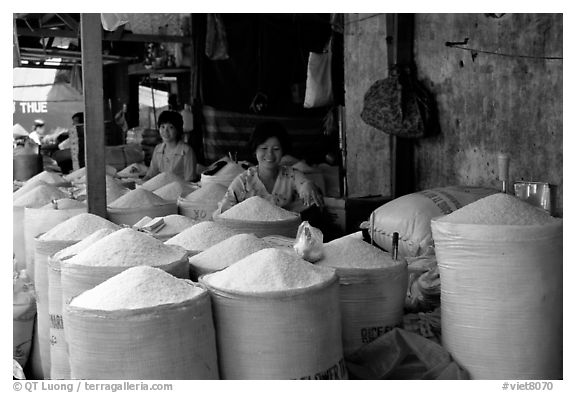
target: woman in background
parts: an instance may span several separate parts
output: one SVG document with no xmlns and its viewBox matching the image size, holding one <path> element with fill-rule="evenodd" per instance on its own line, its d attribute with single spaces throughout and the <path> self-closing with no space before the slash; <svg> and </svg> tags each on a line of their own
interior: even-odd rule
<svg viewBox="0 0 576 393">
<path fill-rule="evenodd" d="M 197 178 L 196 169 L 196 157 L 191 147 L 182 141 L 183 133 L 183 121 L 182 116 L 177 112 L 169 110 L 162 112 L 158 118 L 159 132 L 163 142 L 159 144 L 154 149 L 149 168 L 143 180 L 146 181 L 162 172 L 168 172 L 176 175 L 186 181 L 193 181 Z"/>
<path fill-rule="evenodd" d="M 283 155 L 288 153 L 290 149 L 290 143 L 286 129 L 278 122 L 264 122 L 256 126 L 251 136 L 249 143 L 250 151 L 254 154 L 258 164 L 247 169 L 233 180 L 219 206 L 220 213 L 253 196 L 259 196 L 278 206 L 282 207 L 288 210 L 300 210 L 314 206 L 323 208 L 323 199 L 316 185 L 299 171 L 287 166 L 279 165 Z"/>
</svg>

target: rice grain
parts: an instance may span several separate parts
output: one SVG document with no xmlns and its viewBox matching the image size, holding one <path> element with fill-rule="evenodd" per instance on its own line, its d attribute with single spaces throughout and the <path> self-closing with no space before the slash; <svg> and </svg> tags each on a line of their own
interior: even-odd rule
<svg viewBox="0 0 576 393">
<path fill-rule="evenodd" d="M 247 293 L 253 293 L 290 290 L 306 288 L 328 281 L 336 275 L 333 269 L 314 265 L 284 251 L 273 248 L 267 248 L 251 254 L 223 270 L 205 276 L 205 282 L 216 288 L 224 290 L 230 290 Z"/>
<path fill-rule="evenodd" d="M 137 266 L 125 270 L 91 289 L 84 292 L 71 301 L 70 306 L 87 309 L 112 311 L 117 310 L 132 310 L 169 304 L 176 304 L 193 299 L 204 292 L 202 288 L 191 284 L 190 280 L 179 279 L 160 269 L 148 266 Z"/>
<path fill-rule="evenodd" d="M 289 211 L 275 205 L 263 198 L 258 196 L 253 196 L 233 206 L 220 215 L 224 218 L 248 221 L 279 221 L 293 219 L 298 216 Z"/>
<path fill-rule="evenodd" d="M 208 248 L 202 252 L 189 258 L 189 263 L 203 270 L 208 270 L 213 271 L 220 270 L 237 262 L 245 257 L 258 251 L 270 247 L 268 243 L 252 234 L 239 234 L 230 237 Z"/>
<path fill-rule="evenodd" d="M 178 261 L 185 257 L 186 251 L 179 247 L 169 246 L 151 236 L 130 228 L 122 228 L 97 241 L 66 261 L 67 263 L 75 265 L 94 266 L 108 266 L 129 267 L 142 265 L 155 266 L 162 265 Z"/>
<path fill-rule="evenodd" d="M 562 220 L 552 216 L 544 210 L 528 203 L 514 196 L 502 193 L 496 193 L 469 204 L 449 214 L 438 219 L 438 221 L 444 222 L 466 224 L 493 225 L 544 225 L 554 223 Z"/>
<path fill-rule="evenodd" d="M 100 229 L 105 228 L 116 230 L 120 228 L 119 226 L 97 215 L 89 213 L 82 213 L 72 217 L 65 221 L 57 225 L 38 238 L 44 241 L 79 241 Z"/>
<path fill-rule="evenodd" d="M 203 221 L 186 229 L 180 233 L 169 239 L 164 243 L 170 245 L 178 245 L 189 251 L 202 251 L 228 238 L 240 233 L 221 224 L 216 223 L 212 221 Z"/>
<path fill-rule="evenodd" d="M 169 202 L 165 200 L 151 191 L 142 188 L 138 188 L 128 192 L 112 202 L 107 205 L 111 208 L 141 208 L 157 206 L 164 205 Z"/>
<path fill-rule="evenodd" d="M 384 268 L 393 266 L 398 263 L 392 259 L 391 254 L 380 249 L 360 239 L 349 237 L 341 237 L 324 244 L 324 257 L 319 261 L 315 265 L 338 268 L 352 268 L 365 269 Z"/>
</svg>

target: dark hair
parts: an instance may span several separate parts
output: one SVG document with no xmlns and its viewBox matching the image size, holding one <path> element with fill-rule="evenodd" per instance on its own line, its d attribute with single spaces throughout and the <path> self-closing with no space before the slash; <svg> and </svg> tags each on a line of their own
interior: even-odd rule
<svg viewBox="0 0 576 393">
<path fill-rule="evenodd" d="M 182 116 L 177 111 L 167 110 L 162 112 L 158 118 L 158 126 L 159 128 L 162 124 L 169 123 L 173 125 L 177 131 L 176 139 L 181 141 L 183 133 L 183 120 Z"/>
<path fill-rule="evenodd" d="M 259 145 L 263 144 L 267 140 L 272 137 L 276 137 L 279 141 L 284 155 L 287 154 L 291 148 L 290 140 L 287 131 L 283 125 L 274 121 L 267 121 L 259 124 L 254 128 L 248 143 L 248 147 L 253 154 L 256 151 Z"/>
<path fill-rule="evenodd" d="M 84 116 L 83 112 L 78 112 L 71 116 L 72 119 L 77 118 L 80 125 L 84 123 Z"/>
</svg>

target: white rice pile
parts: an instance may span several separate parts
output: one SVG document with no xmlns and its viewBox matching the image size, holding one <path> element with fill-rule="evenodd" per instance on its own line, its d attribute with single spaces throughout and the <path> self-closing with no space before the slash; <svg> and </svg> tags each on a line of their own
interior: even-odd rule
<svg viewBox="0 0 576 393">
<path fill-rule="evenodd" d="M 190 280 L 179 279 L 160 269 L 147 266 L 137 266 L 125 270 L 91 289 L 84 292 L 72 300 L 70 306 L 86 309 L 111 311 L 118 310 L 132 310 L 169 304 L 175 304 L 194 299 L 206 291 L 200 287 L 192 285 Z"/>
<path fill-rule="evenodd" d="M 82 213 L 72 217 L 65 221 L 60 223 L 38 238 L 45 241 L 79 241 L 85 238 L 100 229 L 105 228 L 116 230 L 120 228 L 119 226 L 97 215 L 90 213 Z"/>
<path fill-rule="evenodd" d="M 202 269 L 213 271 L 220 270 L 233 264 L 253 253 L 269 247 L 268 243 L 252 234 L 239 234 L 228 238 L 220 242 L 198 254 L 189 258 L 190 264 Z"/>
<path fill-rule="evenodd" d="M 234 162 L 228 162 L 221 170 L 216 173 L 216 176 L 227 177 L 235 177 L 246 170 L 240 165 Z"/>
<path fill-rule="evenodd" d="M 54 204 L 52 201 L 41 207 L 40 209 L 49 210 L 61 210 L 72 209 L 87 208 L 86 203 L 74 199 L 68 198 L 60 198 L 62 199 L 57 199 Z"/>
<path fill-rule="evenodd" d="M 118 181 L 110 176 L 106 176 L 106 192 L 107 202 L 110 203 L 118 199 L 122 196 L 131 191 L 123 185 Z"/>
<path fill-rule="evenodd" d="M 29 180 L 16 191 L 13 194 L 13 201 L 17 200 L 17 199 L 23 195 L 24 195 L 36 187 L 40 186 L 41 185 L 46 185 L 50 184 L 42 180 L 36 179 L 38 180 Z"/>
<path fill-rule="evenodd" d="M 55 172 L 47 171 L 43 171 L 28 179 L 28 181 L 42 180 L 43 181 L 50 184 L 56 184 L 65 183 L 67 182 L 65 178 L 60 174 Z"/>
<path fill-rule="evenodd" d="M 166 172 L 162 172 L 157 175 L 142 184 L 141 187 L 147 190 L 152 191 L 159 189 L 159 188 L 175 181 L 183 181 L 183 179 L 172 173 Z"/>
<path fill-rule="evenodd" d="M 79 183 L 84 182 L 85 184 L 86 178 L 85 176 L 86 172 L 86 167 L 83 167 L 79 169 L 68 174 L 63 176 L 66 180 L 73 182 L 77 182 Z M 117 172 L 117 170 L 112 166 L 108 165 L 107 164 L 105 168 L 106 174 L 106 175 L 110 176 L 114 176 Z"/>
<path fill-rule="evenodd" d="M 128 267 L 144 265 L 153 266 L 166 265 L 180 260 L 186 256 L 186 251 L 179 247 L 169 246 L 151 236 L 130 228 L 122 228 L 97 241 L 66 261 L 69 264 L 89 266 L 115 266 Z"/>
<path fill-rule="evenodd" d="M 150 191 L 142 188 L 138 188 L 128 192 L 112 202 L 107 207 L 114 208 L 142 208 L 163 205 L 167 204 L 169 202 Z"/>
<path fill-rule="evenodd" d="M 286 252 L 273 248 L 267 248 L 256 252 L 244 258 L 225 269 L 205 276 L 205 282 L 216 288 L 224 290 L 232 290 L 247 293 L 253 293 L 275 291 L 283 291 L 310 287 L 330 280 L 335 274 L 334 269 L 314 265 Z"/>
<path fill-rule="evenodd" d="M 184 184 L 180 181 L 174 181 L 161 187 L 153 191 L 157 195 L 166 200 L 170 201 L 174 201 L 178 199 L 185 190 Z"/>
<path fill-rule="evenodd" d="M 219 183 L 209 183 L 192 192 L 183 199 L 188 202 L 215 203 L 219 202 L 224 196 L 228 188 Z"/>
<path fill-rule="evenodd" d="M 190 227 L 166 241 L 165 244 L 172 245 L 178 245 L 189 251 L 202 251 L 228 238 L 241 233 L 216 222 L 210 221 L 203 221 Z"/>
<path fill-rule="evenodd" d="M 369 269 L 390 267 L 398 263 L 392 259 L 391 254 L 380 249 L 360 239 L 349 237 L 342 237 L 324 244 L 324 258 L 317 262 L 315 265 L 338 268 L 348 268 Z"/>
<path fill-rule="evenodd" d="M 27 207 L 38 208 L 43 206 L 50 202 L 54 199 L 59 199 L 67 197 L 65 193 L 56 187 L 50 184 L 42 184 L 44 185 L 39 185 L 23 195 L 13 201 L 13 206 L 20 207 Z"/>
<path fill-rule="evenodd" d="M 57 252 L 54 256 L 55 259 L 62 260 L 69 258 L 75 255 L 97 241 L 101 239 L 114 232 L 115 232 L 115 229 L 107 228 L 104 228 L 97 230 L 80 241 L 72 245 Z"/>
<path fill-rule="evenodd" d="M 253 196 L 233 206 L 228 210 L 221 214 L 221 217 L 231 219 L 247 221 L 279 221 L 293 219 L 298 216 L 291 212 L 275 205 L 261 197 L 257 196 Z"/>
<path fill-rule="evenodd" d="M 453 223 L 468 224 L 495 225 L 546 225 L 561 220 L 550 215 L 544 210 L 534 206 L 514 196 L 502 193 L 496 193 L 469 204 L 445 216 L 438 219 L 438 221 Z"/>
</svg>

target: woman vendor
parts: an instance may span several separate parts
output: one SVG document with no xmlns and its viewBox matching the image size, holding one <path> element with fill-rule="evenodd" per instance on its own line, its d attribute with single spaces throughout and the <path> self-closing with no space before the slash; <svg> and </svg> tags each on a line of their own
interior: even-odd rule
<svg viewBox="0 0 576 393">
<path fill-rule="evenodd" d="M 186 181 L 193 181 L 197 178 L 196 171 L 196 157 L 191 147 L 182 141 L 183 131 L 183 118 L 178 112 L 167 110 L 161 113 L 158 119 L 159 131 L 163 143 L 158 144 L 154 149 L 149 168 L 143 180 L 146 181 L 162 172 L 169 172 L 174 174 Z"/>
<path fill-rule="evenodd" d="M 249 168 L 233 180 L 219 206 L 219 211 L 223 212 L 238 203 L 253 196 L 259 196 L 275 204 L 288 210 L 300 211 L 315 206 L 323 208 L 323 198 L 315 184 L 299 171 L 280 164 L 283 155 L 288 153 L 290 149 L 290 144 L 287 132 L 281 124 L 276 122 L 263 122 L 256 126 L 249 141 L 248 147 L 257 160 L 257 165 Z"/>
</svg>

